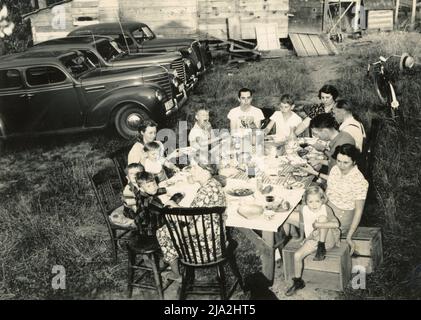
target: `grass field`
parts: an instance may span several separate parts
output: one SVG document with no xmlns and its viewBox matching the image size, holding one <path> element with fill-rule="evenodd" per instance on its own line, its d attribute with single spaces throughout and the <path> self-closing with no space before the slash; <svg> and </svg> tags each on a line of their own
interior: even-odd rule
<svg viewBox="0 0 421 320">
<path fill-rule="evenodd" d="M 122 254 L 119 264 L 113 264 L 110 260 L 109 239 L 86 174 L 111 165 L 106 153 L 128 143 L 108 133 L 97 133 L 71 136 L 11 141 L 0 159 L 0 278 L 0 298 L 29 299 L 83 299 L 104 297 L 104 293 L 121 293 L 125 292 L 126 263 Z M 339 88 L 342 96 L 348 98 L 358 106 L 358 114 L 369 130 L 371 118 L 379 118 L 382 123 L 375 149 L 372 187 L 361 224 L 382 227 L 384 239 L 384 262 L 380 269 L 368 278 L 367 290 L 347 290 L 344 298 L 421 298 L 421 272 L 417 268 L 421 263 L 421 251 L 418 244 L 421 231 L 420 202 L 416 200 L 421 198 L 420 183 L 421 151 L 420 136 L 421 98 L 419 94 L 421 86 L 421 66 L 414 73 L 400 76 L 398 94 L 406 119 L 405 126 L 399 128 L 385 118 L 370 81 L 365 75 L 367 62 L 376 60 L 378 56 L 407 51 L 421 58 L 420 38 L 418 34 L 387 34 L 368 38 L 373 41 L 365 46 L 341 46 L 341 53 L 344 63 L 336 68 L 337 73 L 331 82 Z M 192 110 L 199 104 L 205 104 L 211 111 L 213 128 L 227 128 L 226 113 L 237 104 L 236 91 L 243 86 L 255 89 L 254 105 L 271 107 L 271 97 L 285 93 L 293 94 L 299 100 L 306 100 L 316 90 L 308 66 L 313 62 L 293 57 L 246 64 L 234 73 L 228 73 L 223 66 L 218 66 L 202 80 L 195 93 L 180 113 L 178 119 L 193 122 Z M 247 275 L 259 270 L 260 262 L 249 242 L 242 238 L 237 254 L 242 274 Z M 51 289 L 52 269 L 53 265 L 62 265 L 66 267 L 67 290 Z M 324 63 L 329 64 L 329 56 Z"/>
</svg>

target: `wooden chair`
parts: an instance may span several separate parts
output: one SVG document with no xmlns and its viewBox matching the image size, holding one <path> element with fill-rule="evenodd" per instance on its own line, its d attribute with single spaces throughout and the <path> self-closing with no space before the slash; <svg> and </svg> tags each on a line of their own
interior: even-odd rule
<svg viewBox="0 0 421 320">
<path fill-rule="evenodd" d="M 93 188 L 96 198 L 110 235 L 112 247 L 112 256 L 115 262 L 119 261 L 117 253 L 119 242 L 128 242 L 128 235 L 131 230 L 136 230 L 136 227 L 125 227 L 114 224 L 110 219 L 110 215 L 117 210 L 122 210 L 121 187 L 121 182 L 117 176 L 113 175 L 113 171 L 108 168 L 101 170 L 92 176 L 89 174 L 89 179 Z"/>
<path fill-rule="evenodd" d="M 137 287 L 145 289 L 151 289 L 156 291 L 160 300 L 164 300 L 164 291 L 173 281 L 169 280 L 163 285 L 161 274 L 164 271 L 168 269 L 168 264 L 160 265 L 160 246 L 155 237 L 151 237 L 133 236 L 126 246 L 128 254 L 128 298 L 132 297 L 133 288 Z M 149 275 L 153 274 L 154 283 L 143 281 Z M 140 274 L 135 277 L 136 271 L 140 271 Z"/>
<path fill-rule="evenodd" d="M 243 281 L 235 260 L 234 251 L 237 244 L 233 240 L 227 241 L 226 232 L 223 220 L 223 215 L 225 211 L 226 207 L 215 207 L 211 208 L 162 208 L 160 213 L 164 214 L 165 222 L 170 234 L 174 246 L 178 254 L 181 263 L 184 267 L 182 278 L 182 284 L 180 292 L 180 299 L 184 300 L 188 294 L 206 294 L 215 293 L 215 289 L 219 289 L 220 296 L 222 300 L 228 299 L 234 291 L 237 284 L 243 289 Z M 208 282 L 195 284 L 195 270 L 198 268 L 216 268 L 218 284 Z M 236 279 L 230 290 L 227 293 L 226 280 L 224 266 L 227 262 L 230 266 Z"/>
<path fill-rule="evenodd" d="M 111 159 L 113 161 L 115 169 L 119 177 L 122 188 L 127 184 L 126 171 L 126 170 L 128 163 L 128 154 L 132 146 L 125 146 L 119 149 L 118 149 L 113 152 L 109 153 L 107 157 Z"/>
</svg>

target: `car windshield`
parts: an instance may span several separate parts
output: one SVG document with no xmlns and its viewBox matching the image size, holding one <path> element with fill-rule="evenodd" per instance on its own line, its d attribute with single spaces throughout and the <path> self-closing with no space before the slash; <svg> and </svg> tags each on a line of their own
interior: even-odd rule
<svg viewBox="0 0 421 320">
<path fill-rule="evenodd" d="M 109 62 L 123 55 L 124 53 L 118 46 L 116 42 L 114 41 L 100 41 L 96 46 L 96 48 L 99 53 L 103 58 L 105 61 Z"/>
<path fill-rule="evenodd" d="M 141 28 L 143 29 L 142 30 L 148 39 L 153 39 L 155 36 L 151 29 L 149 27 L 145 26 Z"/>
<path fill-rule="evenodd" d="M 96 69 L 96 67 L 94 63 L 86 56 L 81 52 L 75 52 L 73 53 L 60 58 L 60 60 L 68 71 L 70 72 L 73 77 L 78 78 L 79 78 L 84 74 L 95 69 Z"/>
<path fill-rule="evenodd" d="M 152 39 L 156 36 L 154 34 L 149 27 L 145 26 L 144 26 L 132 32 L 133 37 L 135 38 L 137 42 L 141 44 L 143 41 Z"/>
</svg>

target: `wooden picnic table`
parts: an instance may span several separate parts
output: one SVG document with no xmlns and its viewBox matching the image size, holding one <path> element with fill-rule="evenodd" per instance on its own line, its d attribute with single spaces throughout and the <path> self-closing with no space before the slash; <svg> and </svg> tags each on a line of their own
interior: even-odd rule
<svg viewBox="0 0 421 320">
<path fill-rule="evenodd" d="M 306 187 L 310 184 L 314 177 L 310 176 L 300 179 L 303 185 L 302 188 L 291 190 L 285 189 L 285 184 L 294 180 L 292 173 L 293 168 L 289 164 L 280 162 L 280 173 L 285 172 L 285 174 L 274 178 L 268 177 L 262 172 L 263 181 L 263 185 L 270 185 L 274 188 L 270 195 L 274 195 L 275 199 L 282 198 L 290 203 L 290 210 L 283 212 L 277 213 L 270 220 L 266 220 L 265 213 L 260 218 L 249 220 L 240 216 L 237 212 L 238 206 L 238 199 L 234 200 L 232 196 L 227 195 L 227 217 L 226 226 L 235 227 L 251 241 L 260 252 L 260 256 L 262 263 L 262 272 L 271 284 L 274 279 L 275 257 L 275 250 L 281 245 L 280 241 L 283 240 L 278 235 L 278 230 L 284 223 L 300 201 Z M 234 180 L 242 181 L 243 187 L 254 183 L 253 179 L 249 179 L 247 175 L 243 173 L 228 179 L 225 189 L 228 190 L 232 187 Z M 242 197 L 241 203 L 247 203 L 247 197 Z M 265 204 L 260 199 L 260 204 L 264 206 Z M 251 203 L 252 196 L 248 199 Z M 256 204 L 259 200 L 254 199 Z"/>
<path fill-rule="evenodd" d="M 260 252 L 260 256 L 262 263 L 262 272 L 271 284 L 274 279 L 275 251 L 280 245 L 278 237 L 278 230 L 284 223 L 300 201 L 306 187 L 310 184 L 314 177 L 313 176 L 301 177 L 295 177 L 293 174 L 294 168 L 284 156 L 267 156 L 263 159 L 269 164 L 263 166 L 263 170 L 257 173 L 255 178 L 249 178 L 246 172 L 240 171 L 236 174 L 227 178 L 227 184 L 224 189 L 227 197 L 227 215 L 226 226 L 236 228 L 252 242 Z M 265 205 L 264 200 L 266 195 L 259 195 L 256 186 L 256 179 L 265 186 L 270 184 L 273 188 L 271 194 L 277 199 L 282 198 L 290 203 L 290 210 L 274 214 L 271 219 L 266 219 L 265 212 L 260 218 L 249 220 L 239 215 L 237 211 L 240 203 L 258 203 L 264 207 Z M 188 184 L 187 179 L 183 180 L 185 173 L 179 173 L 169 180 L 174 180 L 175 183 L 167 187 L 168 194 L 160 196 L 164 203 L 169 199 L 169 196 L 177 192 L 183 192 L 186 196 L 179 205 L 189 207 L 199 187 L 199 184 Z M 229 191 L 236 187 L 243 188 L 247 187 L 253 190 L 254 194 L 249 196 L 239 197 L 232 196 Z M 302 183 L 300 188 L 290 190 L 287 188 L 289 184 L 298 180 Z"/>
</svg>

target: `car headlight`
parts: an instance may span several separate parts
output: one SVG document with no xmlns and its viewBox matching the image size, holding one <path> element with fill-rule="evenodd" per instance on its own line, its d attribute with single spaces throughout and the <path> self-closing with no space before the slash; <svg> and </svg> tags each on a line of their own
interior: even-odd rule
<svg viewBox="0 0 421 320">
<path fill-rule="evenodd" d="M 155 91 L 155 97 L 156 97 L 158 101 L 162 101 L 163 99 L 163 94 L 159 91 Z"/>
</svg>

